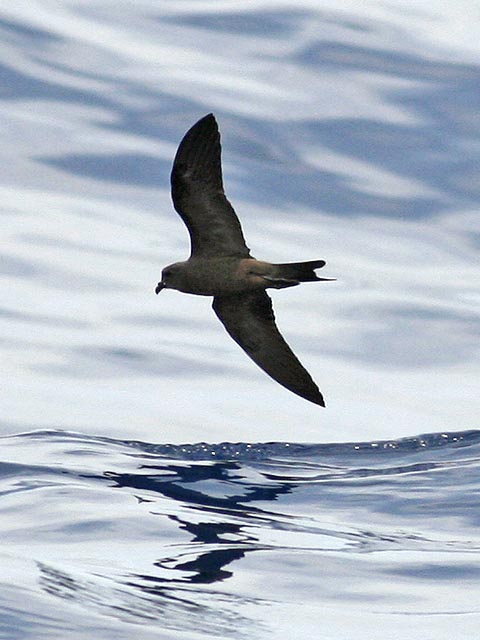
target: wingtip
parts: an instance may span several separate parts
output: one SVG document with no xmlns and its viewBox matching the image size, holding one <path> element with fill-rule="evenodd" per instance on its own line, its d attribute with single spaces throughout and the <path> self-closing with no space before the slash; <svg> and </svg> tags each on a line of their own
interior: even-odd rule
<svg viewBox="0 0 480 640">
<path fill-rule="evenodd" d="M 215 117 L 213 113 L 210 112 L 198 120 L 195 126 L 201 124 L 199 123 L 207 124 L 211 124 L 217 126 L 217 122 Z"/>
<path fill-rule="evenodd" d="M 313 385 L 307 390 L 309 391 L 304 390 L 300 391 L 291 389 L 289 389 L 304 399 L 312 403 L 325 408 L 325 401 L 323 395 L 315 384 L 312 379 Z"/>
<path fill-rule="evenodd" d="M 325 402 L 324 397 L 322 393 L 312 379 L 312 384 L 308 392 L 303 395 L 304 398 L 309 401 L 322 407 L 325 407 Z"/>
<path fill-rule="evenodd" d="M 213 136 L 212 140 L 218 139 L 219 133 L 219 129 L 218 124 L 213 113 L 209 113 L 201 118 L 191 126 L 180 143 L 177 153 L 177 157 L 182 148 L 185 147 L 190 148 L 190 146 L 194 145 L 198 146 L 199 142 L 205 143 L 205 140 Z"/>
<path fill-rule="evenodd" d="M 321 407 L 325 408 L 325 402 L 322 394 L 319 391 L 319 394 L 317 398 L 313 400 L 314 403 Z"/>
</svg>

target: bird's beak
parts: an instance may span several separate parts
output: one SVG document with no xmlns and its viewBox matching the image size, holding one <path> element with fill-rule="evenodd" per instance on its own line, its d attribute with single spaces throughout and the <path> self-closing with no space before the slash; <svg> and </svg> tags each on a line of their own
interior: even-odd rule
<svg viewBox="0 0 480 640">
<path fill-rule="evenodd" d="M 166 287 L 165 283 L 162 281 L 158 283 L 155 289 L 155 293 L 157 294 L 163 289 Z"/>
</svg>

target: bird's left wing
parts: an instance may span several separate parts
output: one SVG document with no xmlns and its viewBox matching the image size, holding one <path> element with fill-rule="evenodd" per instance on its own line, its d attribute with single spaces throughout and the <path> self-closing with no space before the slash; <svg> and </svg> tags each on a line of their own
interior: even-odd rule
<svg viewBox="0 0 480 640">
<path fill-rule="evenodd" d="M 172 197 L 175 208 L 188 228 L 191 241 L 191 255 L 197 257 L 220 257 L 225 256 L 250 257 L 249 250 L 245 242 L 240 223 L 233 208 L 225 196 L 222 177 L 220 136 L 217 123 L 213 115 L 209 114 L 198 121 L 185 135 L 180 144 L 175 158 L 171 175 Z"/>
<path fill-rule="evenodd" d="M 226 296 L 219 296 L 214 298 L 213 309 L 229 334 L 261 369 L 279 383 L 294 393 L 313 403 L 324 406 L 323 397 L 316 384 L 285 341 L 276 327 L 271 298 L 263 291 Z"/>
</svg>

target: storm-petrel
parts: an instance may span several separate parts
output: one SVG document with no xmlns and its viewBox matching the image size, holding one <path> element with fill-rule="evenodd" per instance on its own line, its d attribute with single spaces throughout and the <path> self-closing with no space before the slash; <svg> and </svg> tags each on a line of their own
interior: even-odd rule
<svg viewBox="0 0 480 640">
<path fill-rule="evenodd" d="M 190 235 L 191 253 L 189 260 L 169 265 L 163 269 L 161 279 L 155 290 L 157 295 L 164 287 L 191 294 L 213 296 L 213 309 L 229 334 L 256 364 L 275 380 L 294 393 L 313 403 L 324 406 L 323 397 L 316 384 L 294 354 L 277 329 L 271 300 L 265 290 L 269 288 L 280 289 L 297 285 L 303 282 L 330 280 L 317 277 L 315 270 L 325 266 L 325 260 L 283 264 L 274 264 L 254 259 L 246 245 L 240 223 L 234 210 L 225 196 L 222 177 L 220 136 L 217 123 L 213 114 L 208 114 L 191 127 L 181 142 L 175 157 L 171 175 L 172 197 L 175 208 L 186 225 Z"/>
</svg>

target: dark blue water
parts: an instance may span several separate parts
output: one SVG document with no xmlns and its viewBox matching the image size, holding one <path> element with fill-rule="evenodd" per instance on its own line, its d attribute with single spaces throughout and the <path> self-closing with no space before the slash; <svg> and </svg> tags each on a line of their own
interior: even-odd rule
<svg viewBox="0 0 480 640">
<path fill-rule="evenodd" d="M 477 637 L 480 623 L 478 511 L 480 264 L 480 56 L 477 3 L 433 0 L 426 11 L 418 2 L 363 3 L 313 2 L 160 2 L 156 0 L 58 0 L 54 2 L 4 2 L 0 9 L 0 492 L 0 637 L 12 640 L 263 638 L 341 640 L 463 640 Z M 328 404 L 325 410 L 303 401 L 270 380 L 231 342 L 205 300 L 168 291 L 153 295 L 162 267 L 189 255 L 187 232 L 170 204 L 169 174 L 178 141 L 197 118 L 214 111 L 222 134 L 225 186 L 255 256 L 274 261 L 326 259 L 325 275 L 338 279 L 272 293 L 279 329 L 320 386 Z"/>
<path fill-rule="evenodd" d="M 476 585 L 479 577 L 478 494 L 480 487 L 480 431 L 432 434 L 394 441 L 343 444 L 243 443 L 160 445 L 57 431 L 41 431 L 4 437 L 1 443 L 2 563 L 6 564 L 8 587 L 2 594 L 2 638 L 56 638 L 60 628 L 69 637 L 87 630 L 87 622 L 103 637 L 151 636 L 176 637 L 176 632 L 224 637 L 261 637 L 283 633 L 310 633 L 324 619 L 324 608 L 342 620 L 339 628 L 354 634 L 356 616 L 365 616 L 367 628 L 389 638 L 388 625 L 397 618 L 400 626 L 413 617 L 420 629 L 434 628 L 439 614 L 447 628 L 465 625 L 477 610 Z"/>
<path fill-rule="evenodd" d="M 92 628 L 97 637 L 153 637 L 160 632 L 162 637 L 209 635 L 228 638 L 309 633 L 326 618 L 336 617 L 335 628 L 353 637 L 357 617 L 363 616 L 365 629 L 389 638 L 389 625 L 414 623 L 427 631 L 440 615 L 444 630 L 467 629 L 478 613 L 477 584 L 480 575 L 478 494 L 480 490 L 480 431 L 429 434 L 400 440 L 341 444 L 238 443 L 171 445 L 119 440 L 58 431 L 40 431 L 4 437 L 1 442 L 2 560 L 6 567 L 6 588 L 2 593 L 2 638 L 52 638 L 61 630 L 68 638 Z"/>
</svg>

